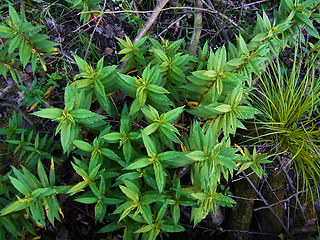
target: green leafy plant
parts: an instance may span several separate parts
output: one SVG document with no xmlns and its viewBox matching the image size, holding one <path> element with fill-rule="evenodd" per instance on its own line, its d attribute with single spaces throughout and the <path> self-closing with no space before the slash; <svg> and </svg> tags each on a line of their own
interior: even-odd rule
<svg viewBox="0 0 320 240">
<path fill-rule="evenodd" d="M 13 167 L 12 167 L 14 174 L 15 172 L 16 177 L 9 176 L 10 180 L 15 188 L 25 196 L 22 198 L 18 196 L 16 197 L 19 199 L 11 203 L 1 210 L 0 215 L 3 216 L 10 214 L 13 212 L 20 211 L 26 209 L 28 214 L 30 214 L 35 222 L 40 225 L 44 227 L 45 225 L 45 215 L 47 216 L 52 225 L 54 225 L 54 219 L 60 220 L 59 212 L 63 216 L 59 203 L 56 197 L 56 194 L 65 192 L 65 187 L 59 187 L 55 186 L 55 177 L 53 161 L 52 161 L 50 169 L 49 178 L 47 177 L 42 164 L 40 160 L 38 163 L 38 172 L 39 180 L 27 169 L 24 167 L 22 167 L 22 172 Z"/>
<path fill-rule="evenodd" d="M 227 180 L 232 176 L 233 170 L 237 170 L 236 161 L 241 161 L 241 157 L 235 153 L 239 150 L 230 147 L 227 142 L 223 141 L 219 143 L 218 140 L 218 134 L 211 129 L 211 125 L 207 130 L 201 128 L 198 122 L 195 122 L 192 126 L 189 138 L 185 139 L 185 146 L 191 152 L 186 155 L 196 162 L 192 165 L 191 174 L 191 178 L 194 189 L 185 189 L 185 191 L 197 200 L 198 206 L 192 208 L 192 217 L 195 225 L 207 216 L 207 215 L 211 209 L 215 215 L 216 211 L 216 205 L 231 207 L 235 202 L 233 199 L 217 192 L 218 181 L 220 183 L 222 176 Z"/>
<path fill-rule="evenodd" d="M 180 139 L 175 135 L 180 133 L 179 132 L 172 124 L 179 116 L 182 112 L 183 111 L 183 107 L 181 107 L 171 110 L 168 112 L 164 113 L 159 116 L 159 115 L 158 111 L 151 106 L 148 107 L 144 107 L 142 110 L 147 120 L 150 124 L 145 128 L 143 129 L 143 133 L 148 136 L 148 135 L 152 134 L 159 137 L 160 142 L 165 145 L 171 148 L 172 149 L 174 149 L 172 142 L 173 141 L 179 143 L 181 143 Z M 155 134 L 152 133 L 157 133 Z"/>
<path fill-rule="evenodd" d="M 123 154 L 125 158 L 126 162 L 130 162 L 132 156 L 134 151 L 132 144 L 132 142 L 138 142 L 139 134 L 138 132 L 132 132 L 131 120 L 129 114 L 126 104 L 123 108 L 121 116 L 120 124 L 120 131 L 118 132 L 109 132 L 102 136 L 102 138 L 109 142 L 114 143 L 116 142 L 119 143 L 119 147 L 122 147 L 123 151 Z"/>
<path fill-rule="evenodd" d="M 92 66 L 79 57 L 75 55 L 74 57 L 81 73 L 75 76 L 75 79 L 81 79 L 72 83 L 72 85 L 76 85 L 78 89 L 80 89 L 90 96 L 96 97 L 99 103 L 105 111 L 109 113 L 113 117 L 117 116 L 117 110 L 112 102 L 112 100 L 107 96 L 119 88 L 116 80 L 117 76 L 116 66 L 111 66 L 103 67 L 104 59 L 100 59 L 97 64 L 97 69 L 93 69 Z"/>
<path fill-rule="evenodd" d="M 20 229 L 26 229 L 30 234 L 36 235 L 36 234 L 32 227 L 31 222 L 27 220 L 21 212 L 19 213 L 14 213 L 2 216 L 0 216 L 0 236 L 4 238 L 6 237 L 10 239 L 17 239 L 18 237 L 25 238 L 26 233 Z M 10 192 L 14 191 L 14 188 L 9 179 L 10 173 L 4 175 L 0 175 L 0 193 L 2 197 L 0 204 L 1 209 L 8 205 L 12 202 L 11 199 Z"/>
<path fill-rule="evenodd" d="M 71 8 L 78 9 L 80 9 L 81 12 L 85 12 L 80 14 L 80 21 L 83 21 L 81 22 L 86 23 L 92 15 L 92 14 L 86 12 L 90 11 L 95 11 L 100 10 L 99 4 L 101 3 L 101 0 L 65 0 L 68 2 L 73 5 L 71 7 Z"/>
<path fill-rule="evenodd" d="M 166 211 L 168 206 L 168 202 L 163 203 L 160 208 L 156 213 L 158 213 L 153 217 L 152 222 L 148 222 L 147 221 L 148 225 L 142 227 L 136 231 L 134 232 L 137 233 L 143 233 L 143 237 L 149 239 L 156 239 L 157 236 L 162 232 L 179 232 L 184 231 L 183 227 L 178 225 L 174 225 L 172 219 L 166 216 Z"/>
<path fill-rule="evenodd" d="M 0 135 L 6 135 L 6 140 L 18 140 L 21 136 L 21 134 L 25 133 L 27 130 L 22 127 L 23 123 L 23 121 L 21 111 L 17 116 L 17 112 L 13 112 L 12 117 L 9 119 L 7 127 L 0 128 Z M 14 145 L 9 143 L 8 146 L 8 150 L 11 151 L 14 149 Z"/>
<path fill-rule="evenodd" d="M 135 99 L 132 103 L 130 110 L 130 115 L 133 115 L 139 112 L 145 105 L 149 104 L 159 110 L 163 112 L 169 110 L 169 107 L 173 105 L 172 101 L 165 95 L 170 93 L 163 87 L 165 81 L 162 76 L 158 67 L 156 66 L 152 67 L 149 65 L 142 71 L 142 76 L 134 77 L 127 75 L 121 74 L 119 83 L 124 92 L 129 96 L 135 98 Z"/>
<path fill-rule="evenodd" d="M 142 134 L 143 141 L 147 151 L 148 156 L 139 158 L 128 166 L 126 168 L 127 170 L 131 170 L 144 168 L 150 165 L 152 165 L 156 183 L 158 189 L 161 194 L 165 186 L 165 176 L 167 175 L 164 167 L 181 167 L 189 164 L 193 161 L 187 157 L 184 153 L 175 151 L 167 151 L 160 154 L 153 140 L 148 136 L 143 133 Z"/>
<path fill-rule="evenodd" d="M 143 47 L 147 38 L 148 37 L 145 37 L 141 39 L 134 44 L 132 42 L 126 35 L 125 37 L 126 41 L 122 39 L 116 38 L 119 42 L 119 46 L 121 47 L 121 51 L 117 54 L 125 54 L 125 56 L 120 60 L 121 62 L 126 61 L 127 61 L 126 67 L 122 70 L 125 72 L 133 68 L 137 68 L 140 74 L 142 71 L 142 67 L 140 66 L 146 66 L 147 62 L 144 55 L 145 54 L 147 49 Z"/>
<path fill-rule="evenodd" d="M 243 163 L 242 164 L 240 168 L 239 172 L 243 171 L 249 168 L 250 168 L 257 174 L 260 179 L 262 178 L 262 176 L 266 174 L 261 165 L 262 164 L 264 164 L 272 162 L 273 161 L 267 160 L 270 156 L 267 156 L 269 155 L 265 153 L 261 154 L 257 154 L 257 151 L 255 146 L 252 155 L 250 154 L 249 150 L 245 147 L 244 146 L 244 151 L 241 150 L 242 155 L 247 158 L 247 161 Z"/>
<path fill-rule="evenodd" d="M 24 69 L 31 60 L 32 71 L 35 72 L 38 60 L 44 70 L 46 70 L 45 59 L 46 57 L 57 53 L 57 49 L 54 47 L 58 44 L 48 40 L 49 36 L 44 34 L 39 33 L 43 27 L 42 25 L 33 26 L 32 23 L 27 21 L 24 11 L 20 11 L 20 16 L 10 4 L 9 9 L 9 16 L 6 20 L 0 24 L 0 37 L 7 39 L 4 44 L 4 48 L 8 50 L 2 49 L 0 53 L 1 57 L 0 70 L 2 75 L 6 76 L 6 72 L 9 70 L 13 78 L 17 81 L 16 76 L 20 76 L 16 72 L 17 68 L 16 67 L 17 63 L 14 58 L 19 54 L 20 61 Z M 18 47 L 19 51 L 16 55 L 15 51 Z"/>
<path fill-rule="evenodd" d="M 24 99 L 20 102 L 19 106 L 25 106 L 30 107 L 31 110 L 36 107 L 37 104 L 39 103 L 46 102 L 45 98 L 46 90 L 48 90 L 44 87 L 42 87 L 42 85 L 44 81 L 38 82 L 35 78 L 30 87 L 26 87 L 24 84 L 18 85 L 18 88 L 23 91 L 24 91 L 23 98 Z"/>
<path fill-rule="evenodd" d="M 180 46 L 184 43 L 183 39 L 171 43 L 167 40 L 161 39 L 162 43 L 161 45 L 157 40 L 150 39 L 152 46 L 150 50 L 154 56 L 154 64 L 159 64 L 161 70 L 166 80 L 166 87 L 170 92 L 173 97 L 177 100 L 179 100 L 179 96 L 176 90 L 177 86 L 181 86 L 186 83 L 186 74 L 189 70 L 191 66 L 191 62 L 196 61 L 191 55 L 187 54 L 183 54 L 183 52 L 179 52 Z"/>
<path fill-rule="evenodd" d="M 37 131 L 38 124 L 24 130 L 22 116 L 13 114 L 8 127 L 0 128 L 0 134 L 5 136 L 10 149 L 18 160 L 10 172 L 0 178 L 0 208 L 0 232 L 1 236 L 24 237 L 24 228 L 35 234 L 29 222 L 45 227 L 58 221 L 63 213 L 56 195 L 63 194 L 70 196 L 81 206 L 85 205 L 101 228 L 97 233 L 122 234 L 123 239 L 155 239 L 168 233 L 184 231 L 182 226 L 187 210 L 191 209 L 191 215 L 187 219 L 197 225 L 211 213 L 217 214 L 217 207 L 233 207 L 236 203 L 230 190 L 234 174 L 250 170 L 260 178 L 266 173 L 263 165 L 272 162 L 267 159 L 281 152 L 287 153 L 277 156 L 284 167 L 295 164 L 297 174 L 297 187 L 301 182 L 311 190 L 319 183 L 318 144 L 318 127 L 319 87 L 315 62 L 318 58 L 319 44 L 311 44 L 312 52 L 307 47 L 305 38 L 301 37 L 299 42 L 306 54 L 300 60 L 296 51 L 291 72 L 281 65 L 279 58 L 285 48 L 295 42 L 296 35 L 305 35 L 304 29 L 317 39 L 311 13 L 318 7 L 311 2 L 283 0 L 272 18 L 264 12 L 257 16 L 257 23 L 251 37 L 236 36 L 234 44 L 228 43 L 212 51 L 206 43 L 195 58 L 186 52 L 184 39 L 172 42 L 163 39 L 159 41 L 146 37 L 133 44 L 129 37 L 119 40 L 120 54 L 124 54 L 120 70 L 115 66 L 105 66 L 105 58 L 98 56 L 98 63 L 90 63 L 75 54 L 74 59 L 79 70 L 70 84 L 62 81 L 55 85 L 54 79 L 61 80 L 58 67 L 52 75 L 37 73 L 37 77 L 51 77 L 48 85 L 34 81 L 31 90 L 19 85 L 26 93 L 22 105 L 31 106 L 31 112 L 37 103 L 42 104 L 45 93 L 52 84 L 58 89 L 64 87 L 64 96 L 57 94 L 53 98 L 63 98 L 64 106 L 59 106 L 61 100 L 49 102 L 48 107 L 31 114 L 58 122 L 49 124 L 47 129 L 54 128 L 56 134 L 60 132 L 60 144 L 65 155 L 61 154 L 53 136 L 49 137 L 48 131 Z M 0 25 L 0 36 L 3 43 L 0 50 L 0 71 L 5 77 L 8 71 L 16 74 L 31 61 L 34 74 L 38 61 L 44 66 L 44 57 L 54 53 L 55 44 L 47 40 L 47 35 L 39 34 L 41 27 L 35 27 L 27 21 L 23 11 L 18 15 L 11 5 L 6 22 Z M 260 122 L 257 129 L 259 140 L 274 143 L 271 153 L 263 152 L 255 144 L 250 148 L 231 147 L 248 132 L 237 135 L 239 129 L 247 129 L 245 121 L 257 118 Z M 82 11 L 80 19 L 90 26 L 91 10 L 99 11 L 100 1 L 67 0 Z M 71 171 L 79 180 L 71 184 L 55 181 L 54 161 L 58 160 L 65 166 L 72 166 Z M 52 160 L 50 168 L 46 163 L 48 159 Z M 28 216 L 28 220 L 23 217 L 24 212 Z M 37 54 L 32 55 L 34 46 Z M 38 162 L 38 172 L 34 167 Z M 25 32 L 30 26 L 31 32 Z"/>
<path fill-rule="evenodd" d="M 27 165 L 28 166 L 35 166 L 39 160 L 46 159 L 53 159 L 52 153 L 57 147 L 57 145 L 53 143 L 54 139 L 54 136 L 51 136 L 49 139 L 47 134 L 45 135 L 40 139 L 40 134 L 38 133 L 34 138 L 34 134 L 32 130 L 30 133 L 29 131 L 28 137 L 25 137 L 23 132 L 21 135 L 20 140 L 7 140 L 5 141 L 16 146 L 14 150 L 14 154 L 16 154 L 19 150 L 19 158 L 17 158 L 21 161 L 23 160 Z"/>
<path fill-rule="evenodd" d="M 98 114 L 92 112 L 87 109 L 90 105 L 91 96 L 89 95 L 84 96 L 84 92 L 78 93 L 75 88 L 68 85 L 65 90 L 65 109 L 55 108 L 49 108 L 41 110 L 33 114 L 37 116 L 51 119 L 60 122 L 56 129 L 56 134 L 61 130 L 61 144 L 64 152 L 70 153 L 72 146 L 72 141 L 77 139 L 79 135 L 80 131 L 80 125 L 92 128 L 97 128 L 105 125 L 106 124 L 102 121 L 105 117 Z"/>
</svg>

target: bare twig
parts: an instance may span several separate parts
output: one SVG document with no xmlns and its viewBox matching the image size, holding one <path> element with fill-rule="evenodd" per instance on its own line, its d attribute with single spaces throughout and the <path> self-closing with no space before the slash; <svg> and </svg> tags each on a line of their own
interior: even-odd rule
<svg viewBox="0 0 320 240">
<path fill-rule="evenodd" d="M 225 19 L 235 26 L 239 28 L 242 31 L 246 31 L 234 21 L 233 20 L 222 13 L 216 10 L 212 4 L 212 2 L 209 6 L 204 0 L 201 0 L 209 9 L 213 11 L 221 17 Z"/>
<path fill-rule="evenodd" d="M 89 42 L 87 48 L 85 52 L 84 60 L 88 59 L 87 58 L 87 57 L 89 50 L 93 37 L 94 33 L 95 33 L 98 26 L 102 19 L 103 15 L 104 14 L 100 14 L 99 18 L 93 30 L 93 31 L 90 36 Z M 106 0 L 104 0 L 103 10 L 103 12 L 106 6 Z"/>
<path fill-rule="evenodd" d="M 239 199 L 247 201 L 263 201 L 261 199 L 257 198 L 248 198 L 236 196 L 231 195 L 227 195 L 227 196 L 232 198 Z"/>
<path fill-rule="evenodd" d="M 233 25 L 237 27 L 242 31 L 246 31 L 234 21 L 230 18 L 214 9 L 213 10 L 210 6 L 210 9 L 194 7 L 167 7 L 169 8 L 164 8 L 159 11 L 160 12 L 171 10 L 176 10 L 174 9 L 181 10 L 197 10 L 214 14 L 217 14 L 223 18 L 227 20 Z M 129 13 L 141 13 L 139 14 L 148 13 L 154 13 L 155 10 L 147 11 L 126 10 L 112 11 L 108 10 L 101 13 L 104 14 L 110 14 Z M 84 12 L 80 12 L 79 14 L 84 13 L 93 13 L 97 12 L 99 13 L 102 11 L 88 11 Z"/>
<path fill-rule="evenodd" d="M 141 29 L 135 38 L 134 37 L 133 44 L 140 40 L 141 38 L 145 36 L 145 35 L 152 25 L 156 20 L 157 16 L 159 15 L 163 8 L 169 0 L 159 0 L 159 1 L 157 5 L 153 11 L 152 10 L 152 15 L 150 16 L 145 24 Z"/>
<path fill-rule="evenodd" d="M 258 235 L 266 235 L 278 237 L 278 235 L 276 234 L 268 233 L 260 232 L 256 232 L 241 230 L 234 230 L 230 229 L 232 230 L 227 230 L 223 229 L 222 232 L 231 232 L 244 233 Z"/>
<path fill-rule="evenodd" d="M 290 200 L 292 198 L 297 196 L 295 195 L 297 194 L 295 194 L 291 196 L 286 199 L 282 200 L 279 200 L 278 202 L 271 204 L 267 206 L 256 208 L 255 207 L 254 211 L 258 211 L 271 208 L 272 207 L 280 203 L 286 202 Z M 297 193 L 298 194 L 305 192 L 306 191 L 301 191 Z"/>
<path fill-rule="evenodd" d="M 13 104 L 7 103 L 0 103 L 0 106 L 12 108 L 22 114 L 20 115 L 27 121 L 29 125 L 34 125 L 35 123 L 23 112 L 20 108 Z"/>
<path fill-rule="evenodd" d="M 156 20 L 157 17 L 160 13 L 165 5 L 169 0 L 159 0 L 158 4 L 157 5 L 153 11 L 152 12 L 151 10 L 152 14 L 148 19 L 144 26 L 141 29 L 135 38 L 134 37 L 133 44 L 134 44 L 142 38 L 143 38 L 152 25 Z M 120 69 L 122 69 L 126 66 L 128 61 L 121 62 Z M 106 13 L 105 11 L 104 13 Z"/>
<path fill-rule="evenodd" d="M 252 5 L 258 4 L 270 1 L 271 0 L 262 0 L 254 2 L 253 2 L 241 5 L 240 7 L 236 7 L 231 9 L 232 10 L 234 10 L 242 8 L 246 8 Z"/>
<path fill-rule="evenodd" d="M 305 125 L 302 125 L 303 129 L 306 134 L 309 141 L 312 146 L 314 151 L 316 152 L 319 157 L 320 155 L 318 151 L 315 147 L 313 141 L 311 140 L 309 135 L 304 126 Z"/>
<path fill-rule="evenodd" d="M 281 160 L 280 156 L 277 156 L 277 158 L 281 166 L 282 170 L 286 176 L 288 183 L 291 189 L 295 191 L 296 192 L 296 188 L 294 186 L 292 182 L 292 180 L 289 175 L 286 169 Z M 307 219 L 303 210 L 303 208 L 299 199 L 298 196 L 298 194 L 300 193 L 295 193 L 296 200 L 299 208 L 303 217 L 304 221 L 307 222 Z"/>
<path fill-rule="evenodd" d="M 243 172 L 242 171 L 243 176 L 244 176 L 251 186 L 256 192 L 259 196 L 266 206 L 269 206 L 268 202 L 266 200 L 260 192 L 255 186 L 247 175 Z M 293 237 L 292 235 L 284 224 L 281 220 L 278 215 L 273 209 L 274 208 L 268 208 L 275 217 L 280 224 L 283 229 L 287 235 L 288 236 L 291 238 Z"/>
<path fill-rule="evenodd" d="M 175 24 L 181 20 L 185 17 L 187 16 L 187 14 L 183 14 L 183 15 L 169 25 L 162 31 L 157 35 L 156 34 L 155 39 L 157 39 L 164 33 L 169 29 Z"/>
<path fill-rule="evenodd" d="M 14 86 L 16 85 L 12 83 L 12 84 L 7 85 L 5 88 L 1 89 L 0 90 L 0 99 L 4 98 L 4 97 L 10 90 L 13 86 Z"/>
<path fill-rule="evenodd" d="M 191 41 L 189 48 L 191 55 L 196 56 L 197 50 L 198 45 L 201 34 L 202 28 L 202 11 L 200 10 L 196 10 L 194 20 L 194 28 Z M 195 2 L 197 8 L 202 8 L 202 0 L 196 0 L 196 4 Z"/>
</svg>

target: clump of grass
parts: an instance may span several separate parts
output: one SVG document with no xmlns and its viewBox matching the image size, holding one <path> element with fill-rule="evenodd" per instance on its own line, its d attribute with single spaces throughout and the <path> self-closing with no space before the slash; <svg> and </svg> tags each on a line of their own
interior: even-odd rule
<svg viewBox="0 0 320 240">
<path fill-rule="evenodd" d="M 316 110 L 320 100 L 320 84 L 316 75 L 316 67 L 314 62 L 303 63 L 304 59 L 298 54 L 299 47 L 296 47 L 293 59 L 293 65 L 290 70 L 285 67 L 278 58 L 273 62 L 271 62 L 267 71 L 262 76 L 259 86 L 259 91 L 255 98 L 255 107 L 259 109 L 262 113 L 259 118 L 259 129 L 261 133 L 260 141 L 269 141 L 274 146 L 273 150 L 280 154 L 279 156 L 282 162 L 282 166 L 287 168 L 294 167 L 297 175 L 296 179 L 297 188 L 301 187 L 310 194 L 309 196 L 314 197 L 311 190 L 314 188 L 319 189 L 320 171 L 319 150 L 319 135 L 320 133 L 318 119 L 318 115 Z"/>
</svg>

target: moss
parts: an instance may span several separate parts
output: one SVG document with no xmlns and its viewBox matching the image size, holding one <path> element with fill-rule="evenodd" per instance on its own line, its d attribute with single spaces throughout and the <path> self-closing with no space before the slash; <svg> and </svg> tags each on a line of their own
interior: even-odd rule
<svg viewBox="0 0 320 240">
<path fill-rule="evenodd" d="M 276 204 L 272 208 L 282 221 L 284 213 L 284 204 L 279 202 L 285 199 L 286 195 L 286 191 L 285 186 L 286 178 L 283 172 L 279 172 L 272 170 L 268 175 L 268 183 L 263 189 L 262 194 L 269 205 Z M 282 232 L 282 228 L 279 222 L 273 214 L 269 209 L 263 209 L 265 210 L 258 211 L 257 215 L 259 220 L 260 220 L 260 224 L 262 232 L 279 234 Z"/>
<path fill-rule="evenodd" d="M 252 220 L 253 209 L 254 205 L 254 200 L 252 200 L 256 198 L 256 193 L 249 183 L 246 179 L 241 179 L 243 180 L 238 181 L 233 184 L 233 191 L 234 195 L 240 197 L 236 199 L 237 203 L 233 208 L 231 212 L 230 216 L 228 216 L 229 220 L 228 224 L 230 229 L 236 230 L 249 231 Z M 231 239 L 250 239 L 249 235 L 245 233 L 241 233 L 232 233 L 226 238 Z M 258 177 L 255 173 L 250 176 L 250 180 L 256 185 L 258 184 Z M 241 199 L 241 197 L 244 198 L 246 199 Z"/>
</svg>

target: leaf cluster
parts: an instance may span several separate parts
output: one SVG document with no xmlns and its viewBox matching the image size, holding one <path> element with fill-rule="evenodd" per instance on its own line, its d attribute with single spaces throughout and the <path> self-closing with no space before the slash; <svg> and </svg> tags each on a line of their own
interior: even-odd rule
<svg viewBox="0 0 320 240">
<path fill-rule="evenodd" d="M 21 65 L 24 69 L 30 61 L 31 63 L 33 74 L 36 70 L 37 64 L 39 61 L 43 70 L 46 71 L 45 57 L 58 53 L 57 52 L 56 43 L 48 40 L 49 35 L 39 33 L 44 26 L 40 25 L 35 26 L 30 22 L 27 21 L 24 11 L 20 11 L 20 16 L 17 12 L 10 4 L 9 7 L 9 15 L 4 22 L 0 23 L 0 37 L 7 40 L 0 47 L 0 73 L 6 78 L 8 70 L 17 83 L 17 77 L 20 78 L 20 73 L 15 71 L 19 70 L 18 66 Z M 15 61 L 17 56 L 19 56 L 19 61 Z"/>
</svg>

